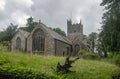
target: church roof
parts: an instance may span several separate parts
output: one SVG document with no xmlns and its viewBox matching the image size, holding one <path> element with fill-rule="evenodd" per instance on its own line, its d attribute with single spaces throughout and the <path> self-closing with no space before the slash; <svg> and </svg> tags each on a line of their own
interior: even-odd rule
<svg viewBox="0 0 120 79">
<path fill-rule="evenodd" d="M 26 39 L 28 37 L 30 33 L 26 31 L 20 29 L 18 30 Z"/>
<path fill-rule="evenodd" d="M 69 44 L 72 44 L 70 40 L 66 37 L 59 34 L 48 27 L 44 24 L 42 23 L 40 23 L 41 27 L 42 25 L 43 27 L 53 38 L 61 41 Z"/>
</svg>

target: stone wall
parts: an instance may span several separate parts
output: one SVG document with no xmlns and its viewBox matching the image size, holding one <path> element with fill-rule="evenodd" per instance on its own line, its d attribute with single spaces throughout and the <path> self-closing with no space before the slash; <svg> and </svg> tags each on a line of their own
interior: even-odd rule
<svg viewBox="0 0 120 79">
<path fill-rule="evenodd" d="M 68 20 L 67 23 L 67 31 L 68 35 L 74 33 L 82 33 L 83 35 L 83 26 L 81 22 L 79 23 L 74 23 L 73 25 L 71 20 Z"/>
<path fill-rule="evenodd" d="M 19 36 L 21 38 L 22 44 L 21 42 L 22 51 L 25 51 L 29 53 L 41 54 L 46 55 L 50 55 L 63 56 L 70 55 L 71 51 L 72 52 L 74 45 L 79 43 L 79 45 L 81 40 L 82 42 L 82 33 L 77 33 L 79 32 L 69 34 L 68 36 L 69 40 L 65 39 L 66 37 L 59 36 L 59 35 L 54 32 L 51 31 L 53 30 L 48 29 L 45 25 L 41 24 L 38 24 L 32 31 L 29 35 L 29 37 L 28 35 L 25 39 L 24 35 L 19 32 L 17 32 L 17 33 L 12 40 L 12 49 L 16 49 L 16 40 Z M 39 29 L 43 31 L 45 33 L 43 33 L 45 37 L 45 40 L 44 49 L 40 51 L 40 50 L 38 51 L 37 49 L 33 51 L 33 43 L 32 45 L 33 40 L 33 36 L 37 29 Z M 39 45 L 36 46 L 39 47 Z M 26 42 L 27 40 L 27 44 Z M 40 45 L 41 47 L 41 44 Z"/>
<path fill-rule="evenodd" d="M 71 51 L 71 45 L 61 41 L 57 40 L 55 40 L 55 55 L 58 56 L 63 56 L 70 55 Z"/>
<path fill-rule="evenodd" d="M 16 50 L 16 39 L 19 37 L 21 40 L 21 51 L 25 52 L 26 50 L 25 46 L 26 47 L 25 43 L 26 45 L 25 41 L 26 43 L 26 38 L 19 32 L 17 32 L 17 33 L 13 38 L 11 41 L 11 48 L 12 50 Z"/>
<path fill-rule="evenodd" d="M 45 43 L 44 52 L 43 53 L 39 52 L 37 52 L 37 54 L 50 55 L 54 55 L 55 51 L 54 46 L 55 48 L 54 44 L 54 40 L 49 33 L 45 32 L 47 31 L 41 27 L 36 27 L 31 33 L 29 37 L 28 36 L 27 45 L 27 52 L 32 53 L 34 53 L 34 51 L 32 51 L 32 36 L 34 31 L 38 28 L 40 28 L 43 32 L 44 30 L 45 36 Z"/>
<path fill-rule="evenodd" d="M 87 50 L 87 46 L 84 40 L 86 39 L 83 38 L 83 34 L 81 33 L 73 33 L 71 34 L 70 34 L 66 37 L 73 42 L 72 43 L 73 54 L 75 50 L 75 46 L 78 45 L 80 46 L 80 50 Z"/>
<path fill-rule="evenodd" d="M 73 54 L 78 54 L 73 51 L 76 51 L 76 46 L 79 46 L 79 49 L 82 50 L 86 50 L 87 49 L 87 45 L 85 39 L 83 37 L 83 25 L 80 20 L 80 23 L 75 23 L 77 24 L 74 23 L 73 25 L 71 20 L 67 20 L 67 37 L 72 43 Z"/>
<path fill-rule="evenodd" d="M 27 39 L 27 51 L 28 53 L 32 53 L 32 36 L 30 35 Z"/>
<path fill-rule="evenodd" d="M 55 55 L 55 44 L 54 39 L 51 37 L 52 36 L 47 33 L 45 39 L 45 55 Z"/>
</svg>

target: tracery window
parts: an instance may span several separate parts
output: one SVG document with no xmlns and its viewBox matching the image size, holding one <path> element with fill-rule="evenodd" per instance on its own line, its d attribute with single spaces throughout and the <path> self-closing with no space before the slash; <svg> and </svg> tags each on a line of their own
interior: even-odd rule
<svg viewBox="0 0 120 79">
<path fill-rule="evenodd" d="M 16 48 L 17 50 L 21 50 L 21 40 L 19 36 L 16 40 Z"/>
<path fill-rule="evenodd" d="M 33 51 L 39 51 L 43 52 L 44 50 L 44 48 L 45 44 L 44 46 L 45 42 L 45 37 L 44 32 L 40 29 L 36 29 L 34 32 L 32 37 L 33 41 L 32 40 L 33 44 L 32 47 Z"/>
</svg>

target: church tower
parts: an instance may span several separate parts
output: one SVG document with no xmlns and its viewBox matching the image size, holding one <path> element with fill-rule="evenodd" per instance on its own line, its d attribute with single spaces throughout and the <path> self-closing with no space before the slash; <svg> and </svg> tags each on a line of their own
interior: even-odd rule
<svg viewBox="0 0 120 79">
<path fill-rule="evenodd" d="M 73 51 L 73 55 L 77 55 L 80 50 L 83 49 L 84 49 L 84 45 L 83 40 L 84 42 L 83 35 L 83 25 L 81 21 L 81 19 L 79 23 L 72 23 L 72 20 L 70 19 L 68 20 L 67 21 L 67 36 L 70 41 L 71 39 Z"/>
<path fill-rule="evenodd" d="M 68 36 L 70 34 L 76 33 L 80 33 L 83 34 L 83 25 L 81 21 L 81 19 L 79 23 L 74 23 L 73 25 L 71 19 L 68 20 L 67 21 L 67 32 Z"/>
</svg>

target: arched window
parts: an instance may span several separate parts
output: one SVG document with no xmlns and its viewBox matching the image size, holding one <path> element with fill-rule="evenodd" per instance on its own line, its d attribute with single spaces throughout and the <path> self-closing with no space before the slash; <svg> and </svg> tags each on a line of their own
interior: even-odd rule
<svg viewBox="0 0 120 79">
<path fill-rule="evenodd" d="M 45 37 L 44 32 L 40 29 L 36 29 L 33 34 L 32 39 L 33 40 L 32 43 L 33 43 L 32 48 L 33 51 L 38 51 L 43 52 L 44 51 Z"/>
<path fill-rule="evenodd" d="M 80 50 L 80 47 L 77 43 L 74 48 L 74 55 L 77 55 Z"/>
<path fill-rule="evenodd" d="M 19 36 L 16 40 L 16 48 L 17 50 L 21 50 L 21 40 Z"/>
</svg>

